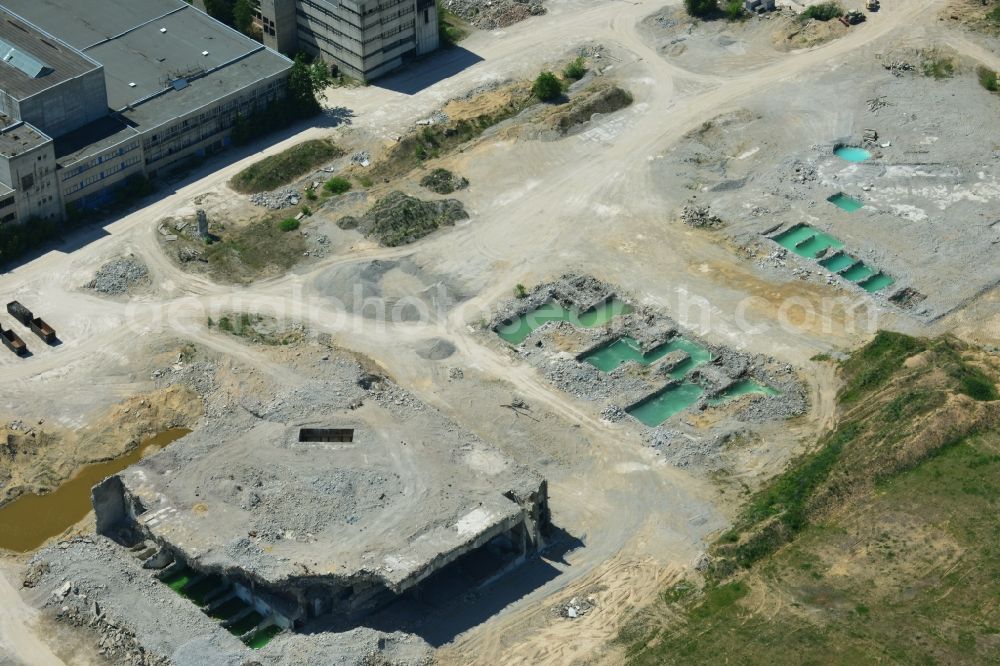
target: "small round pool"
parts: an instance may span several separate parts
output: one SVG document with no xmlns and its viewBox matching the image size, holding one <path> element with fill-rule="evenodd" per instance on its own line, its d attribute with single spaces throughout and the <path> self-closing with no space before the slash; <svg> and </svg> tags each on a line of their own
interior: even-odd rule
<svg viewBox="0 0 1000 666">
<path fill-rule="evenodd" d="M 844 160 L 857 163 L 865 161 L 871 158 L 871 154 L 866 150 L 858 147 L 846 146 L 839 146 L 834 150 L 834 154 Z"/>
</svg>

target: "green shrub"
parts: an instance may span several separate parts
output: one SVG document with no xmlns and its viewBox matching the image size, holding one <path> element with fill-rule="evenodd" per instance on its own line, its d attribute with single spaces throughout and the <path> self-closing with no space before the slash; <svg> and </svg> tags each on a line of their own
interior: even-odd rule
<svg viewBox="0 0 1000 666">
<path fill-rule="evenodd" d="M 330 178 L 324 185 L 324 190 L 328 193 L 334 195 L 340 195 L 345 193 L 351 189 L 350 181 L 339 176 Z"/>
<path fill-rule="evenodd" d="M 233 327 L 231 322 L 228 316 L 222 316 L 219 321 L 218 325 L 220 330 L 231 333 L 233 331 Z"/>
<path fill-rule="evenodd" d="M 532 87 L 532 92 L 540 101 L 551 101 L 556 99 L 562 95 L 562 85 L 556 76 L 551 72 L 543 71 L 537 77 Z"/>
<path fill-rule="evenodd" d="M 318 195 L 316 194 L 315 189 L 311 185 L 305 189 L 305 195 L 307 200 L 314 201 L 318 199 Z"/>
<path fill-rule="evenodd" d="M 579 80 L 585 75 L 588 70 L 586 69 L 584 58 L 581 56 L 573 60 L 564 68 L 563 73 L 565 78 L 573 80 Z"/>
<path fill-rule="evenodd" d="M 310 207 L 306 206 L 302 206 L 301 209 L 301 213 L 305 216 L 310 216 L 312 215 L 312 211 Z"/>
<path fill-rule="evenodd" d="M 979 66 L 977 70 L 978 79 L 982 87 L 991 92 L 996 92 L 1000 91 L 1000 83 L 998 83 L 998 76 L 996 72 L 984 66 Z"/>
<path fill-rule="evenodd" d="M 1000 3 L 998 3 L 996 7 L 989 11 L 986 16 L 988 20 L 995 23 L 1000 24 Z"/>
<path fill-rule="evenodd" d="M 358 176 L 358 182 L 362 187 L 369 188 L 373 186 L 374 182 L 370 176 L 366 175 Z"/>
<path fill-rule="evenodd" d="M 743 0 L 727 0 L 724 7 L 724 13 L 727 19 L 731 21 L 741 20 L 745 16 L 744 11 L 744 5 Z"/>
<path fill-rule="evenodd" d="M 710 16 L 714 14 L 718 11 L 718 0 L 684 0 L 685 10 L 689 15 L 702 18 Z"/>
<path fill-rule="evenodd" d="M 279 228 L 284 232 L 288 232 L 296 230 L 300 227 L 300 221 L 293 218 L 288 218 L 280 221 Z M 221 328 L 221 321 L 220 326 Z"/>
<path fill-rule="evenodd" d="M 528 294 L 526 287 L 522 284 L 518 283 L 514 289 L 514 294 L 515 298 L 520 299 L 526 298 Z"/>
<path fill-rule="evenodd" d="M 828 21 L 839 17 L 843 15 L 843 10 L 837 2 L 826 2 L 809 6 L 801 15 L 802 20 L 813 19 L 820 21 Z"/>
</svg>

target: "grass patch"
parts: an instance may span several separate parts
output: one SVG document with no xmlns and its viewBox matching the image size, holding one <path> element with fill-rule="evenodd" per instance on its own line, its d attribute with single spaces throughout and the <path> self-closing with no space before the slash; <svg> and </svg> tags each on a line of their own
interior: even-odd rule
<svg viewBox="0 0 1000 666">
<path fill-rule="evenodd" d="M 304 340 L 304 331 L 301 326 L 293 326 L 288 329 L 284 329 L 278 325 L 276 320 L 272 318 L 250 313 L 235 313 L 220 317 L 218 324 L 219 330 L 256 344 L 271 345 L 275 346 L 292 344 Z"/>
<path fill-rule="evenodd" d="M 926 349 L 926 343 L 920 339 L 888 331 L 878 331 L 874 340 L 852 356 L 843 365 L 845 384 L 838 398 L 845 403 L 854 402 L 867 393 L 883 385 L 902 364 L 905 359 Z"/>
<path fill-rule="evenodd" d="M 842 16 L 844 12 L 841 6 L 835 2 L 826 2 L 809 6 L 800 16 L 801 20 L 813 19 L 825 22 Z"/>
<path fill-rule="evenodd" d="M 921 64 L 922 71 L 925 76 L 940 79 L 951 78 L 955 72 L 955 65 L 953 59 L 932 52 L 926 55 Z"/>
<path fill-rule="evenodd" d="M 288 183 L 329 161 L 344 154 L 343 151 L 329 140 L 309 140 L 291 147 L 278 154 L 267 157 L 241 171 L 231 179 L 230 186 L 239 193 L 251 193 L 272 190 Z"/>
<path fill-rule="evenodd" d="M 472 29 L 468 23 L 449 10 L 438 0 L 437 5 L 437 11 L 440 40 L 443 46 L 453 46 L 462 40 L 470 34 Z"/>
<path fill-rule="evenodd" d="M 979 66 L 977 69 L 977 77 L 980 84 L 983 88 L 991 92 L 1000 92 L 1000 82 L 998 82 L 998 76 L 996 72 L 984 66 Z"/>
<path fill-rule="evenodd" d="M 294 218 L 286 218 L 279 223 L 279 227 L 282 232 L 288 232 L 296 230 L 300 227 L 300 221 Z"/>
<path fill-rule="evenodd" d="M 283 272 L 297 264 L 306 248 L 305 241 L 300 234 L 286 233 L 282 228 L 282 222 L 274 219 L 265 219 L 227 233 L 205 249 L 204 254 L 210 272 L 215 278 L 226 282 L 247 283 L 259 277 Z"/>
</svg>

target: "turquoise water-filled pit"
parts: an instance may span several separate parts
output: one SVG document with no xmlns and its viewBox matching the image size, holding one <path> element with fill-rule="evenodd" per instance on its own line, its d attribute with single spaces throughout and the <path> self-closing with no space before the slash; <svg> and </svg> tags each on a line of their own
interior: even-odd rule
<svg viewBox="0 0 1000 666">
<path fill-rule="evenodd" d="M 550 301 L 536 309 L 522 315 L 511 322 L 502 325 L 496 329 L 497 334 L 508 343 L 519 344 L 539 327 L 551 321 L 566 321 L 582 328 L 589 328 L 604 325 L 618 315 L 632 313 L 632 307 L 617 298 L 613 298 L 580 314 L 556 302 Z"/>
<path fill-rule="evenodd" d="M 627 410 L 630 415 L 649 427 L 654 427 L 658 426 L 674 415 L 697 402 L 703 391 L 702 387 L 692 383 L 670 385 Z"/>
<path fill-rule="evenodd" d="M 594 366 L 604 372 L 611 372 L 621 365 L 629 361 L 634 361 L 644 365 L 649 365 L 669 353 L 666 345 L 660 345 L 648 351 L 643 353 L 639 344 L 634 338 L 625 336 L 599 348 L 585 356 L 582 360 Z"/>
<path fill-rule="evenodd" d="M 865 265 L 862 261 L 858 261 L 849 268 L 840 273 L 843 278 L 853 282 L 859 282 L 866 279 L 874 274 L 876 272 Z"/>
<path fill-rule="evenodd" d="M 244 643 L 252 649 L 258 649 L 263 647 L 269 643 L 277 634 L 281 633 L 282 628 L 276 625 L 271 625 L 256 632 L 249 638 Z"/>
<path fill-rule="evenodd" d="M 827 201 L 833 204 L 839 208 L 847 212 L 854 212 L 861 209 L 863 206 L 863 202 L 841 192 L 827 198 Z"/>
<path fill-rule="evenodd" d="M 778 391 L 766 385 L 757 382 L 753 380 L 746 379 L 737 382 L 728 387 L 723 391 L 716 395 L 706 401 L 709 406 L 718 406 L 729 402 L 743 395 L 752 394 L 758 394 L 771 396 L 776 395 L 780 395 Z"/>
<path fill-rule="evenodd" d="M 773 238 L 780 245 L 804 258 L 815 259 L 818 254 L 824 250 L 842 248 L 843 244 L 840 240 L 830 235 L 803 224 L 791 228 Z"/>
<path fill-rule="evenodd" d="M 847 161 L 856 163 L 865 161 L 871 158 L 871 153 L 868 151 L 862 148 L 850 146 L 839 146 L 834 150 L 834 154 L 844 160 Z"/>
<path fill-rule="evenodd" d="M 711 360 L 711 354 L 707 350 L 684 338 L 678 337 L 643 353 L 639 344 L 634 338 L 624 336 L 587 354 L 582 360 L 596 367 L 603 372 L 611 372 L 626 362 L 633 361 L 646 365 L 650 365 L 673 351 L 685 351 L 689 356 L 669 372 L 670 376 L 678 380 L 695 367 Z"/>
<path fill-rule="evenodd" d="M 832 272 L 838 272 L 852 265 L 857 262 L 857 259 L 848 254 L 841 252 L 824 259 L 819 262 L 821 266 Z"/>
<path fill-rule="evenodd" d="M 859 283 L 859 286 L 868 292 L 875 292 L 885 288 L 893 284 L 896 281 L 891 277 L 881 272 L 879 272 Z"/>
</svg>

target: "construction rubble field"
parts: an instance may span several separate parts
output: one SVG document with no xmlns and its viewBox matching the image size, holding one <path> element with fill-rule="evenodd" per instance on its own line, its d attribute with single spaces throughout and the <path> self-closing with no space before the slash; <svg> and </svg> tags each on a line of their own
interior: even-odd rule
<svg viewBox="0 0 1000 666">
<path fill-rule="evenodd" d="M 0 666 L 445 665 L 986 664 L 1000 655 L 997 484 L 1000 455 L 1000 149 L 1000 3 L 995 0 L 844 0 L 838 4 L 721 2 L 697 18 L 678 0 L 620 3 L 598 0 L 447 0 L 437 4 L 452 39 L 462 39 L 366 85 L 341 79 L 320 91 L 321 114 L 162 176 L 134 207 L 67 231 L 51 244 L 0 267 L 0 339 Z"/>
</svg>

